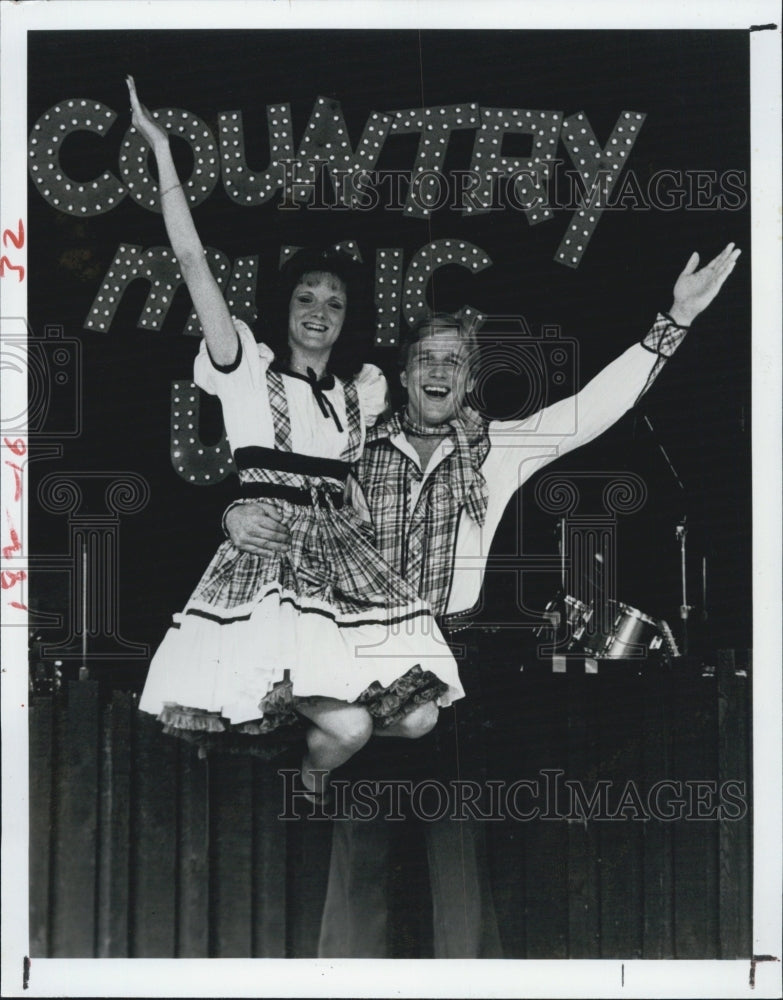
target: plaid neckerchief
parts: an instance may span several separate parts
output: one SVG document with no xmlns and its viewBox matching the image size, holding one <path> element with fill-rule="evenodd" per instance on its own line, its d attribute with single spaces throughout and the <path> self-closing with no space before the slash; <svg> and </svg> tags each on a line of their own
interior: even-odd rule
<svg viewBox="0 0 783 1000">
<path fill-rule="evenodd" d="M 365 495 L 373 522 L 376 546 L 382 555 L 429 603 L 436 614 L 445 613 L 454 567 L 454 554 L 459 517 L 463 509 L 479 526 L 484 523 L 488 499 L 487 485 L 480 469 L 490 448 L 486 423 L 467 428 L 460 420 L 452 423 L 454 450 L 440 462 L 428 477 L 415 503 L 411 505 L 411 483 L 422 479 L 423 473 L 412 459 L 391 442 L 403 430 L 402 414 L 398 413 L 368 432 L 364 451 L 356 466 L 356 475 Z"/>
<path fill-rule="evenodd" d="M 456 435 L 456 449 L 452 456 L 455 479 L 458 480 L 461 500 L 469 515 L 477 525 L 483 526 L 485 520 L 488 503 L 488 488 L 481 468 L 490 448 L 487 426 L 484 422 L 472 429 L 469 437 L 464 423 L 455 419 L 451 425 Z"/>
</svg>

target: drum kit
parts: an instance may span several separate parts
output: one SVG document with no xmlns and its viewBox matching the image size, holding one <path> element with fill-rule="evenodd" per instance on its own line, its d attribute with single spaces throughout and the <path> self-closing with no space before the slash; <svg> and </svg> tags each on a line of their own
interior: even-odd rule
<svg viewBox="0 0 783 1000">
<path fill-rule="evenodd" d="M 561 587 L 557 594 L 547 605 L 543 615 L 546 623 L 537 630 L 537 636 L 548 639 L 550 643 L 545 651 L 562 660 L 564 654 L 585 658 L 586 663 L 602 660 L 626 660 L 647 658 L 656 663 L 667 663 L 673 658 L 689 656 L 689 615 L 695 608 L 688 603 L 686 538 L 687 534 L 687 516 L 683 516 L 675 527 L 675 536 L 679 546 L 681 595 L 679 608 L 680 626 L 680 644 L 679 648 L 668 622 L 660 618 L 655 618 L 628 604 L 607 597 L 599 580 L 583 572 L 586 591 L 600 600 L 599 607 L 593 599 L 587 603 L 569 594 L 566 570 L 566 518 L 559 519 L 556 531 L 561 559 Z M 648 416 L 641 415 L 679 490 L 685 495 L 686 489 L 669 456 L 656 436 L 655 430 Z M 707 621 L 707 559 L 701 556 L 701 622 Z M 596 553 L 595 558 L 600 567 L 604 558 Z"/>
<path fill-rule="evenodd" d="M 546 605 L 544 614 L 547 624 L 538 629 L 537 636 L 559 639 L 553 651 L 600 660 L 636 659 L 652 657 L 665 661 L 681 655 L 668 623 L 662 619 L 656 619 L 627 604 L 612 600 L 606 602 L 612 610 L 611 624 L 606 632 L 591 628 L 594 618 L 594 603 L 587 604 L 570 595 L 560 593 Z"/>
</svg>

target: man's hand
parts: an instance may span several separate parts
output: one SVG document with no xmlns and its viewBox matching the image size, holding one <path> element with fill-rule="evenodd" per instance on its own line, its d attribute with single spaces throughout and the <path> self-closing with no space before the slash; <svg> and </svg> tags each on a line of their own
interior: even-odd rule
<svg viewBox="0 0 783 1000">
<path fill-rule="evenodd" d="M 687 327 L 710 304 L 733 269 L 741 252 L 733 243 L 729 243 L 724 250 L 698 272 L 699 254 L 695 252 L 692 254 L 674 286 L 674 302 L 669 313 L 676 323 Z"/>
<path fill-rule="evenodd" d="M 238 504 L 229 510 L 225 517 L 225 526 L 231 541 L 238 550 L 264 556 L 288 552 L 290 545 L 290 533 L 274 507 L 259 502 Z"/>
</svg>

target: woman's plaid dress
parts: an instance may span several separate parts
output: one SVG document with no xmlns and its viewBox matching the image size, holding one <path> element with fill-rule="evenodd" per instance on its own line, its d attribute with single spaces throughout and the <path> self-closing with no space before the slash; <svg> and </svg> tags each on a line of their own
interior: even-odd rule
<svg viewBox="0 0 783 1000">
<path fill-rule="evenodd" d="M 390 724 L 424 701 L 436 700 L 442 707 L 463 696 L 456 663 L 427 606 L 371 546 L 372 532 L 351 507 L 341 505 L 346 475 L 363 448 L 366 427 L 372 425 L 385 406 L 386 386 L 380 370 L 368 365 L 348 383 L 328 378 L 317 383 L 275 368 L 270 350 L 256 343 L 248 327 L 235 320 L 239 341 L 238 359 L 225 369 L 211 363 L 204 343 L 195 365 L 195 381 L 206 391 L 219 396 L 245 503 L 259 499 L 274 505 L 292 535 L 288 553 L 263 556 L 239 551 L 229 540 L 221 545 L 186 606 L 175 618 L 152 662 L 139 708 L 158 716 L 168 730 L 207 744 L 260 752 L 248 738 L 302 722 L 295 709 L 298 699 L 328 697 L 366 705 L 380 727 Z"/>
</svg>

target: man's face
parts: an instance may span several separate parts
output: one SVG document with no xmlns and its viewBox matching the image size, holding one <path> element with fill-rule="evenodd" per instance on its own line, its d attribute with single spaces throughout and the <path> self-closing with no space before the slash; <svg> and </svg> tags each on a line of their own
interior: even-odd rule
<svg viewBox="0 0 783 1000">
<path fill-rule="evenodd" d="M 458 328 L 440 327 L 428 331 L 425 327 L 423 338 L 410 348 L 405 369 L 401 374 L 401 384 L 407 389 L 408 397 L 407 409 L 409 416 L 414 422 L 427 426 L 435 426 L 449 421 L 459 414 L 467 392 L 471 390 L 473 382 L 469 372 L 469 353 L 467 345 L 460 339 Z"/>
</svg>

